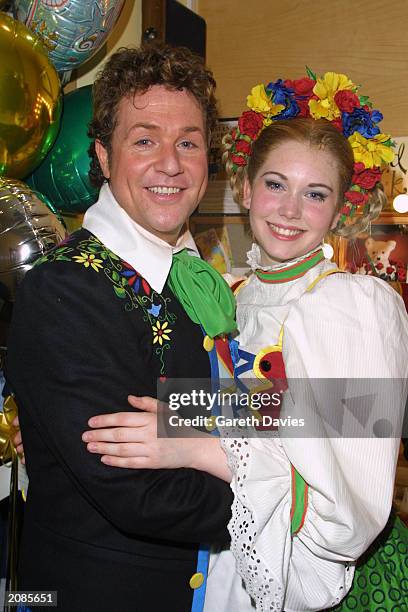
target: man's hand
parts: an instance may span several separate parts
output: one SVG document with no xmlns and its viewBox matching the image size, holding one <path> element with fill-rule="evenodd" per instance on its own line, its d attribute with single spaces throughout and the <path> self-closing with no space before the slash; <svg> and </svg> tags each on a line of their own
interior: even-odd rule
<svg viewBox="0 0 408 612">
<path fill-rule="evenodd" d="M 101 461 L 106 464 L 117 467 L 139 469 L 170 469 L 186 467 L 208 472 L 213 475 L 226 481 L 231 481 L 231 474 L 227 465 L 227 461 L 218 439 L 213 436 L 194 430 L 194 437 L 191 437 L 191 429 L 186 427 L 185 437 L 173 438 L 169 437 L 157 438 L 157 422 L 158 402 L 155 398 L 129 396 L 128 400 L 131 406 L 138 409 L 142 412 L 122 412 L 95 416 L 88 421 L 88 425 L 94 429 L 84 432 L 82 438 L 87 444 L 88 452 L 102 454 Z"/>
<path fill-rule="evenodd" d="M 134 408 L 138 408 L 143 412 L 124 412 L 94 416 L 87 423 L 94 429 L 83 434 L 82 438 L 87 444 L 88 451 L 102 455 L 101 461 L 112 466 L 128 468 L 151 468 L 149 469 L 191 467 L 194 452 L 195 440 L 190 438 L 157 438 L 157 422 L 158 402 L 155 398 L 129 396 L 128 401 Z"/>
</svg>

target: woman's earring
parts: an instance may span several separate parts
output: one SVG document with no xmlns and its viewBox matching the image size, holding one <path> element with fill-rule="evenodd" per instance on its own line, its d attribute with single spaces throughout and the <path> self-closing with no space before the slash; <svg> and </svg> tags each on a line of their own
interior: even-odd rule
<svg viewBox="0 0 408 612">
<path fill-rule="evenodd" d="M 323 241 L 322 242 L 322 248 L 324 256 L 327 259 L 332 259 L 334 252 L 333 248 L 330 244 Z"/>
</svg>

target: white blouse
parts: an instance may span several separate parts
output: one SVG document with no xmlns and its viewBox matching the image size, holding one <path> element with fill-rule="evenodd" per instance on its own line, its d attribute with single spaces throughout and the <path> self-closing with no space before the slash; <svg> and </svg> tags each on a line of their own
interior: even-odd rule
<svg viewBox="0 0 408 612">
<path fill-rule="evenodd" d="M 306 430 L 264 438 L 251 431 L 247 438 L 225 437 L 222 441 L 233 474 L 231 487 L 235 495 L 230 523 L 231 549 L 212 553 L 208 580 L 205 612 L 268 611 L 303 612 L 328 608 L 338 603 L 351 587 L 355 562 L 384 527 L 390 513 L 401 426 L 407 395 L 408 349 L 408 318 L 401 297 L 384 282 L 374 277 L 335 273 L 319 281 L 311 291 L 305 291 L 319 275 L 335 267 L 329 260 L 324 260 L 299 279 L 278 284 L 266 284 L 253 275 L 237 295 L 238 340 L 240 348 L 256 356 L 262 349 L 277 343 L 283 325 L 283 356 L 289 388 L 284 394 L 280 417 L 304 417 L 309 426 Z M 307 509 L 302 529 L 291 536 L 292 465 L 309 485 Z M 376 437 L 371 433 L 392 430 L 394 437 Z M 320 379 L 339 379 L 322 383 Z M 254 377 L 253 371 L 244 375 Z M 360 379 L 354 390 L 355 379 Z"/>
</svg>

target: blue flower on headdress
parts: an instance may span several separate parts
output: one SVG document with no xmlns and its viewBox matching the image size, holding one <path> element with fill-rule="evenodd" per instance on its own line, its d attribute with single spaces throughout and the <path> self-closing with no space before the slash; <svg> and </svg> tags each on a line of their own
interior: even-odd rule
<svg viewBox="0 0 408 612">
<path fill-rule="evenodd" d="M 379 122 L 383 119 L 382 113 L 377 110 L 370 111 L 363 108 L 355 108 L 352 113 L 343 112 L 342 114 L 343 134 L 347 137 L 351 136 L 354 132 L 358 132 L 366 138 L 371 138 L 380 133 L 380 129 L 375 124 Z"/>
<path fill-rule="evenodd" d="M 272 99 L 275 104 L 281 104 L 285 106 L 284 110 L 274 117 L 274 120 L 279 120 L 290 119 L 299 114 L 300 110 L 298 104 L 296 103 L 294 90 L 285 86 L 282 79 L 278 79 L 275 83 L 271 82 L 266 88 L 267 94 L 272 94 Z"/>
</svg>

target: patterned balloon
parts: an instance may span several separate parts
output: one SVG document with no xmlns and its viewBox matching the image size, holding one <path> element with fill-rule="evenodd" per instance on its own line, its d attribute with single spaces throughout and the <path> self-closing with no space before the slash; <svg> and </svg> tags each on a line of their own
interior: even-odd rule
<svg viewBox="0 0 408 612">
<path fill-rule="evenodd" d="M 91 86 L 85 86 L 69 93 L 64 97 L 64 101 L 60 132 L 53 147 L 43 162 L 26 181 L 30 186 L 47 196 L 57 210 L 64 212 L 75 213 L 83 212 L 96 201 L 98 192 L 91 184 L 88 177 L 90 161 L 88 150 L 91 142 L 87 135 L 87 127 L 92 115 L 92 107 Z"/>
<path fill-rule="evenodd" d="M 17 287 L 27 271 L 33 267 L 34 262 L 51 248 L 63 240 L 65 236 L 65 229 L 58 217 L 51 212 L 36 193 L 23 183 L 19 181 L 0 177 L 0 284 L 3 290 L 7 287 L 9 299 L 14 299 Z"/>
<path fill-rule="evenodd" d="M 57 134 L 61 109 L 60 84 L 56 70 L 49 60 L 47 52 L 40 40 L 20 22 L 13 19 L 5 13 L 0 13 L 0 174 L 23 179 L 42 161 L 52 144 Z"/>
<path fill-rule="evenodd" d="M 50 51 L 50 57 L 59 72 L 69 71 L 86 61 L 103 45 L 114 26 L 119 16 L 125 0 L 14 0 L 18 19 L 23 22 L 35 32 L 41 35 Z"/>
</svg>

